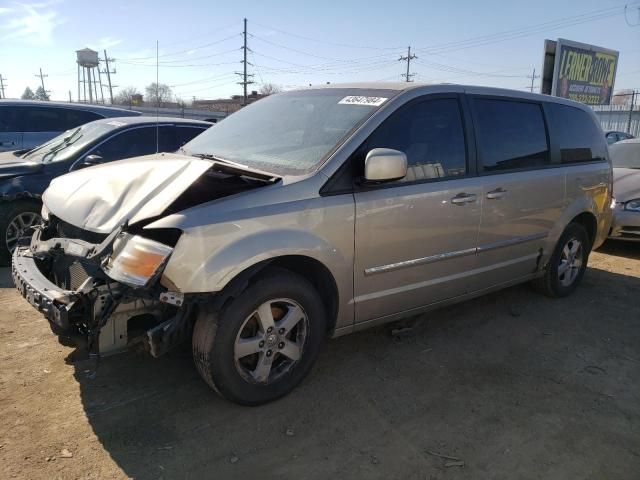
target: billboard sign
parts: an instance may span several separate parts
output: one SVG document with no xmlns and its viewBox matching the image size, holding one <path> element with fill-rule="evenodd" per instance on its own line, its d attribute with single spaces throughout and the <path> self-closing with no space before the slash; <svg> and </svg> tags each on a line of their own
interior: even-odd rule
<svg viewBox="0 0 640 480">
<path fill-rule="evenodd" d="M 542 93 L 548 93 L 552 95 L 573 100 L 590 105 L 598 105 L 609 104 L 611 100 L 617 67 L 619 52 L 591 45 L 571 41 L 560 38 L 557 42 L 545 41 L 545 59 L 543 72 Z M 552 81 L 544 83 L 545 76 Z M 553 59 L 553 64 L 548 60 Z M 545 90 L 551 87 L 551 91 Z M 548 71 L 552 68 L 552 72 Z"/>
</svg>

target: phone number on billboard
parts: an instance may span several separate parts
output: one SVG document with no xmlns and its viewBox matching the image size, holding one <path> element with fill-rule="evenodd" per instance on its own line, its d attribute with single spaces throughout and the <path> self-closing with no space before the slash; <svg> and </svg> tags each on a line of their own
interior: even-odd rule
<svg viewBox="0 0 640 480">
<path fill-rule="evenodd" d="M 600 104 L 600 95 L 579 94 L 575 94 L 571 93 L 569 95 L 569 99 L 572 100 L 587 104 Z"/>
</svg>

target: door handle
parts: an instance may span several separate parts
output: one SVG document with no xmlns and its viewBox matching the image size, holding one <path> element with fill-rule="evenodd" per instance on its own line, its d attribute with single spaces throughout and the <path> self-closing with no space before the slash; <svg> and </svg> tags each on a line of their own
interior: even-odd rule
<svg viewBox="0 0 640 480">
<path fill-rule="evenodd" d="M 486 194 L 486 198 L 489 199 L 499 199 L 503 197 L 504 197 L 507 192 L 507 191 L 501 188 L 497 188 L 497 189 L 490 191 Z"/>
<path fill-rule="evenodd" d="M 459 193 L 451 199 L 451 203 L 457 205 L 462 205 L 467 203 L 471 203 L 475 202 L 477 198 L 475 194 Z"/>
</svg>

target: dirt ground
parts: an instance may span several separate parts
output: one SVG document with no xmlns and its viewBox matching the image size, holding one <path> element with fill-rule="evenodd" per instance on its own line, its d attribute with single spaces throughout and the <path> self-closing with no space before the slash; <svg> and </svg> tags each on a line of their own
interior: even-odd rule
<svg viewBox="0 0 640 480">
<path fill-rule="evenodd" d="M 94 376 L 92 362 L 64 363 L 71 349 L 59 345 L 43 319 L 14 290 L 6 268 L 0 274 L 0 477 L 32 479 L 189 478 L 200 479 L 251 478 L 484 479 L 640 479 L 640 245 L 608 244 L 593 255 L 583 283 L 574 296 L 557 301 L 541 297 L 524 285 L 432 313 L 403 338 L 392 337 L 389 326 L 327 342 L 311 376 L 287 398 L 259 408 L 238 407 L 219 398 L 200 380 L 192 365 L 188 346 L 157 361 L 140 353 L 127 353 L 103 360 Z"/>
</svg>

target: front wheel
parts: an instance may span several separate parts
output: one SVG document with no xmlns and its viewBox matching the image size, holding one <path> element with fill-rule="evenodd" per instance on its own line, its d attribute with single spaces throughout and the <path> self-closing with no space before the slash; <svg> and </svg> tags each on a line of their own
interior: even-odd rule
<svg viewBox="0 0 640 480">
<path fill-rule="evenodd" d="M 0 240 L 0 265 L 5 266 L 10 264 L 13 251 L 16 247 L 20 238 L 31 235 L 31 228 L 39 224 L 42 220 L 40 215 L 41 207 L 37 201 L 24 200 L 17 201 L 0 204 L 0 234 L 2 237 Z"/>
<path fill-rule="evenodd" d="M 585 229 L 581 224 L 571 223 L 566 228 L 559 240 L 549 261 L 543 277 L 535 280 L 533 284 L 538 291 L 550 297 L 563 297 L 572 293 L 580 282 L 585 272 L 591 247 L 591 242 Z"/>
<path fill-rule="evenodd" d="M 225 398 L 244 405 L 259 405 L 276 399 L 292 391 L 309 372 L 316 358 L 325 333 L 326 313 L 318 292 L 305 278 L 285 270 L 273 269 L 266 272 L 217 313 L 206 307 L 200 310 L 193 332 L 193 355 L 196 368 L 205 381 Z"/>
</svg>

